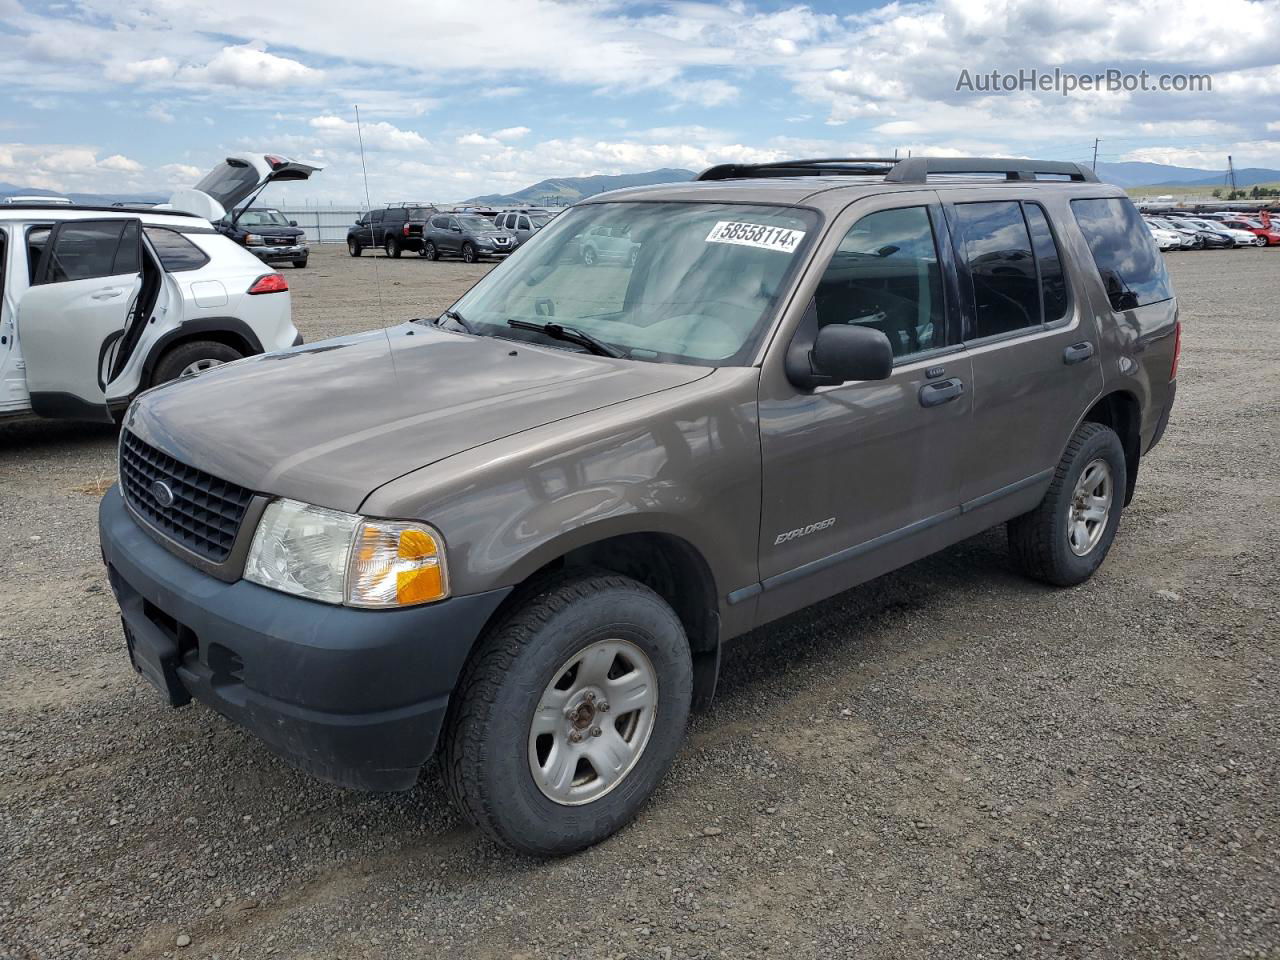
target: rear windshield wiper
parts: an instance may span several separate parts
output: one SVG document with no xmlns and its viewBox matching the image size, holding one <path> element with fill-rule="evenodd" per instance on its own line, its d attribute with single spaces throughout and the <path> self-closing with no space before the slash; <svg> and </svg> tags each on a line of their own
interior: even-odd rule
<svg viewBox="0 0 1280 960">
<path fill-rule="evenodd" d="M 537 332 L 554 339 L 579 345 L 595 355 L 619 358 L 625 356 L 622 352 L 582 331 L 572 327 L 568 327 L 552 322 L 543 324 L 510 318 L 506 323 L 512 328 Z"/>
</svg>

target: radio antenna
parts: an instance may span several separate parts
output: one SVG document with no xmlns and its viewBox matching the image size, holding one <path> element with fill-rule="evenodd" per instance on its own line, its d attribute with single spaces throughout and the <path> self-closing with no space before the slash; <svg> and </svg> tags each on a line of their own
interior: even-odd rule
<svg viewBox="0 0 1280 960">
<path fill-rule="evenodd" d="M 358 140 L 366 202 L 367 215 L 371 215 L 372 209 L 360 118 L 358 105 L 354 105 Z M 373 246 L 373 232 L 372 221 L 369 226 L 373 267 L 375 275 L 375 287 L 378 304 L 379 321 L 385 328 L 386 322 L 385 311 L 382 302 L 380 284 L 380 273 L 377 264 L 376 250 Z"/>
</svg>

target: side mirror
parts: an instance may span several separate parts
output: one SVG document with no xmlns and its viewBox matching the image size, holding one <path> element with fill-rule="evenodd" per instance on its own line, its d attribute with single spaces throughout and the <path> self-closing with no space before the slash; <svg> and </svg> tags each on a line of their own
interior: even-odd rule
<svg viewBox="0 0 1280 960">
<path fill-rule="evenodd" d="M 799 336 L 791 343 L 786 359 L 786 373 L 793 384 L 804 389 L 853 381 L 871 381 L 887 379 L 893 371 L 893 356 L 890 341 L 883 332 L 865 326 L 830 324 L 820 328 L 811 342 Z"/>
<path fill-rule="evenodd" d="M 289 222 L 289 226 L 293 227 L 297 227 L 298 225 L 297 221 L 295 220 L 290 220 Z"/>
</svg>

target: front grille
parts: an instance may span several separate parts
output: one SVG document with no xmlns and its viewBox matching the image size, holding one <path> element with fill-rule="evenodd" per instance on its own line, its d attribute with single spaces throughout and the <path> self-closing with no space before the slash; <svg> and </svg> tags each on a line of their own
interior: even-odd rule
<svg viewBox="0 0 1280 960">
<path fill-rule="evenodd" d="M 294 243 L 294 238 L 288 237 L 278 237 L 268 236 L 264 238 L 266 245 L 290 245 Z"/>
<path fill-rule="evenodd" d="M 120 450 L 120 471 L 123 493 L 130 506 L 153 527 L 193 553 L 218 564 L 228 558 L 253 492 L 188 466 L 143 442 L 126 429 L 122 434 Z M 157 497 L 161 483 L 172 492 L 172 504 L 165 507 Z"/>
</svg>

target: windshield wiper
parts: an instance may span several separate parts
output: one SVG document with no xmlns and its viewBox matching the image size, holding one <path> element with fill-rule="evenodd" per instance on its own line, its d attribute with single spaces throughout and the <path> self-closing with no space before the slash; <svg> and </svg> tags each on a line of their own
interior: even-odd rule
<svg viewBox="0 0 1280 960">
<path fill-rule="evenodd" d="M 579 345 L 596 355 L 617 358 L 622 358 L 624 353 L 578 329 L 551 322 L 543 324 L 510 318 L 506 323 L 512 328 L 537 332 L 554 339 Z"/>
</svg>

